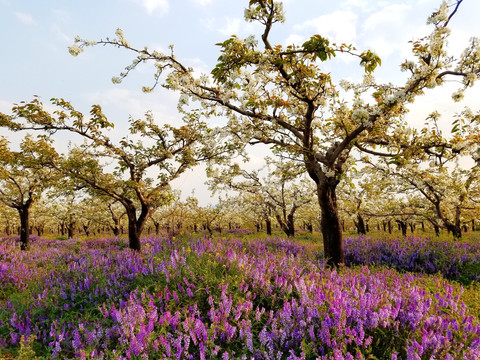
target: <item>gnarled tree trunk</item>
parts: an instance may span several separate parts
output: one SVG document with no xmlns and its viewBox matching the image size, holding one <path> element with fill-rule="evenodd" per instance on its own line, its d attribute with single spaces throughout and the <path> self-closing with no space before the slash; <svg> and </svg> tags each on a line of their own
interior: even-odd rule
<svg viewBox="0 0 480 360">
<path fill-rule="evenodd" d="M 328 265 L 334 267 L 344 263 L 343 241 L 340 220 L 338 214 L 338 210 L 336 194 L 336 187 L 339 182 L 334 179 L 328 179 L 323 183 L 317 183 L 317 191 L 318 199 L 321 211 L 321 229 L 323 237 L 324 254 Z"/>
</svg>

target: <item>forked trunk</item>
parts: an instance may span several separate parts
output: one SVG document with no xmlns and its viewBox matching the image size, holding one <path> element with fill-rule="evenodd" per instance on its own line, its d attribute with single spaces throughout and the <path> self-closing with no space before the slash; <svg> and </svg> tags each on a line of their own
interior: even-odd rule
<svg viewBox="0 0 480 360">
<path fill-rule="evenodd" d="M 317 184 L 317 192 L 321 213 L 321 230 L 323 237 L 324 254 L 328 265 L 332 267 L 337 267 L 344 263 L 343 241 L 340 220 L 338 214 L 337 202 L 335 189 L 337 184 L 335 183 L 331 184 L 327 182 L 322 184 Z"/>
<path fill-rule="evenodd" d="M 454 239 L 457 240 L 461 239 L 462 235 L 462 233 L 461 226 L 458 224 L 447 224 L 446 226 L 448 231 L 452 233 Z"/>
<path fill-rule="evenodd" d="M 140 238 L 141 232 L 138 228 L 135 216 L 131 217 L 129 213 L 128 218 L 128 230 L 129 248 L 133 250 L 140 251 L 141 249 Z"/>
</svg>

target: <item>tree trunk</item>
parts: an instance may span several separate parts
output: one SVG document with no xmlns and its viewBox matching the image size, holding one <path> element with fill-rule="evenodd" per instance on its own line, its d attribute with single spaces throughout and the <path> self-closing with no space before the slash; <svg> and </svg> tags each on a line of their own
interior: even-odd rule
<svg viewBox="0 0 480 360">
<path fill-rule="evenodd" d="M 396 220 L 396 221 L 398 225 L 400 230 L 401 230 L 402 236 L 406 236 L 407 234 L 407 223 L 404 221 L 400 220 Z"/>
<path fill-rule="evenodd" d="M 409 224 L 412 235 L 413 234 L 415 230 L 415 224 L 412 222 L 409 223 Z"/>
<path fill-rule="evenodd" d="M 213 235 L 213 228 L 212 230 L 211 226 L 209 222 L 206 223 L 206 228 L 208 232 L 210 237 L 214 236 Z"/>
<path fill-rule="evenodd" d="M 68 239 L 72 239 L 74 235 L 75 231 L 75 223 L 73 222 L 71 223 L 69 223 L 67 227 L 68 237 Z"/>
<path fill-rule="evenodd" d="M 312 223 L 308 223 L 307 226 L 307 230 L 310 232 L 308 233 L 313 233 L 313 227 Z"/>
<path fill-rule="evenodd" d="M 338 213 L 337 201 L 335 192 L 337 183 L 334 179 L 332 184 L 326 182 L 317 184 L 317 191 L 318 199 L 321 211 L 321 230 L 323 237 L 324 254 L 328 265 L 332 267 L 338 267 L 339 265 L 344 263 L 343 238 Z"/>
<path fill-rule="evenodd" d="M 136 251 L 140 251 L 141 249 L 140 237 L 142 232 L 144 223 L 139 223 L 137 220 L 135 207 L 133 205 L 126 207 L 128 222 L 128 232 L 129 248 Z"/>
<path fill-rule="evenodd" d="M 366 233 L 365 223 L 363 218 L 359 213 L 357 216 L 357 220 L 358 221 L 354 222 L 357 228 L 357 233 L 360 235 L 365 235 Z"/>
<path fill-rule="evenodd" d="M 462 237 L 462 233 L 461 226 L 456 224 L 448 224 L 446 225 L 448 233 L 449 232 L 451 232 L 455 240 L 457 240 L 461 238 Z"/>
<path fill-rule="evenodd" d="M 89 229 L 89 225 L 83 225 L 83 228 L 85 233 L 88 238 L 90 233 Z"/>
<path fill-rule="evenodd" d="M 289 214 L 287 217 L 286 221 L 283 220 L 279 214 L 276 214 L 276 219 L 282 230 L 289 238 L 293 238 L 295 234 L 295 232 L 293 220 L 293 214 Z"/>
<path fill-rule="evenodd" d="M 272 235 L 272 224 L 271 219 L 267 217 L 266 220 L 266 230 L 268 236 Z"/>
<path fill-rule="evenodd" d="M 30 205 L 31 204 L 27 203 L 18 208 L 17 209 L 19 213 L 20 219 L 20 234 L 21 250 L 28 250 L 30 246 L 29 237 L 29 221 L 30 209 Z"/>
</svg>

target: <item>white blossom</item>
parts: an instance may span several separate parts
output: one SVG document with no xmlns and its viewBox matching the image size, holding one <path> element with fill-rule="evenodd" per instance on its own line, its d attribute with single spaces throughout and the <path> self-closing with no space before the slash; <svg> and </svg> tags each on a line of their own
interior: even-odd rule
<svg viewBox="0 0 480 360">
<path fill-rule="evenodd" d="M 335 177 L 335 171 L 332 169 L 328 169 L 325 173 L 325 175 L 327 178 L 331 178 Z"/>
<path fill-rule="evenodd" d="M 124 46 L 128 47 L 129 45 L 125 37 L 124 36 L 123 31 L 119 28 L 118 28 L 115 33 L 120 43 Z"/>
<path fill-rule="evenodd" d="M 452 99 L 456 102 L 457 102 L 461 101 L 464 97 L 464 93 L 463 89 L 461 89 L 459 90 L 452 95 Z"/>
<path fill-rule="evenodd" d="M 69 53 L 74 56 L 78 56 L 82 51 L 83 53 L 83 48 L 75 44 L 68 48 Z"/>
<path fill-rule="evenodd" d="M 368 120 L 369 118 L 369 113 L 364 109 L 357 109 L 353 111 L 352 115 L 352 119 L 353 121 L 362 123 Z"/>
</svg>

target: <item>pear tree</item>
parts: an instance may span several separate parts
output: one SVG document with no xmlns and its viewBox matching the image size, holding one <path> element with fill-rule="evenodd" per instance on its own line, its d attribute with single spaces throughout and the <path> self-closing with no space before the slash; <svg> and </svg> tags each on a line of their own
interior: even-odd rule
<svg viewBox="0 0 480 360">
<path fill-rule="evenodd" d="M 20 219 L 20 241 L 22 250 L 28 250 L 30 244 L 29 240 L 30 230 L 30 218 L 33 205 L 42 195 L 44 191 L 55 183 L 59 176 L 55 169 L 44 165 L 54 163 L 58 160 L 58 155 L 48 139 L 44 137 L 35 138 L 28 135 L 21 141 L 20 148 L 16 151 L 11 149 L 8 140 L 4 137 L 0 137 L 0 202 L 7 206 L 17 211 Z"/>
<path fill-rule="evenodd" d="M 462 84 L 453 97 L 457 100 L 461 99 L 463 92 L 477 80 L 480 69 L 480 39 L 474 39 L 463 53 L 454 55 L 447 53 L 448 26 L 463 1 L 457 0 L 451 7 L 445 2 L 427 19 L 432 28 L 431 33 L 412 43 L 413 60 L 399 61 L 408 78 L 400 84 L 379 83 L 371 75 L 382 61 L 372 50 L 357 50 L 352 44 L 336 44 L 320 34 L 315 34 L 301 45 L 289 45 L 273 44 L 270 39 L 271 31 L 277 24 L 285 21 L 282 3 L 274 0 L 248 0 L 244 20 L 260 24 L 262 30 L 258 37 L 250 36 L 244 39 L 232 36 L 219 44 L 220 56 L 210 75 L 200 75 L 176 57 L 173 51 L 165 53 L 131 45 L 119 28 L 115 38 L 94 41 L 77 38 L 70 48 L 71 55 L 77 55 L 89 46 L 108 45 L 132 51 L 135 59 L 119 76 L 112 78 L 118 84 L 140 64 L 151 61 L 155 67 L 153 84 L 143 87 L 144 91 L 151 91 L 160 84 L 181 94 L 179 105 L 186 113 L 198 112 L 205 116 L 221 116 L 225 118 L 232 142 L 256 144 L 264 143 L 303 162 L 304 168 L 316 186 L 317 196 L 321 212 L 321 226 L 325 255 L 330 265 L 343 264 L 343 245 L 336 190 L 342 180 L 350 158 L 355 151 L 377 151 L 379 146 L 388 147 L 394 138 L 409 104 L 430 89 L 441 86 L 450 78 L 459 78 Z M 364 81 L 356 83 L 334 79 L 324 63 L 334 61 L 335 56 L 350 56 L 358 59 L 359 67 L 351 66 L 352 75 L 365 71 Z M 342 89 L 354 93 L 352 101 L 343 100 Z M 192 100 L 200 103 L 200 109 L 193 107 Z M 365 101 L 371 95 L 371 101 Z"/>
<path fill-rule="evenodd" d="M 25 130 L 37 130 L 51 134 L 61 131 L 67 131 L 78 136 L 83 140 L 82 144 L 73 146 L 59 163 L 57 169 L 70 179 L 74 188 L 88 190 L 91 194 L 109 197 L 123 205 L 128 221 L 129 248 L 136 250 L 141 250 L 140 238 L 146 222 L 155 209 L 170 202 L 170 183 L 187 170 L 201 161 L 205 161 L 223 153 L 222 147 L 215 138 L 218 134 L 210 128 L 195 115 L 185 116 L 182 126 L 176 127 L 166 124 L 162 126 L 157 124 L 151 112 L 147 112 L 144 119 L 130 119 L 128 134 L 117 140 L 108 133 L 115 125 L 109 121 L 99 105 L 92 105 L 89 116 L 85 116 L 74 108 L 70 103 L 62 99 L 51 99 L 55 111 L 47 111 L 40 100 L 36 98 L 30 102 L 17 105 L 12 108 L 13 115 L 0 114 L 0 124 L 14 131 Z"/>
</svg>

